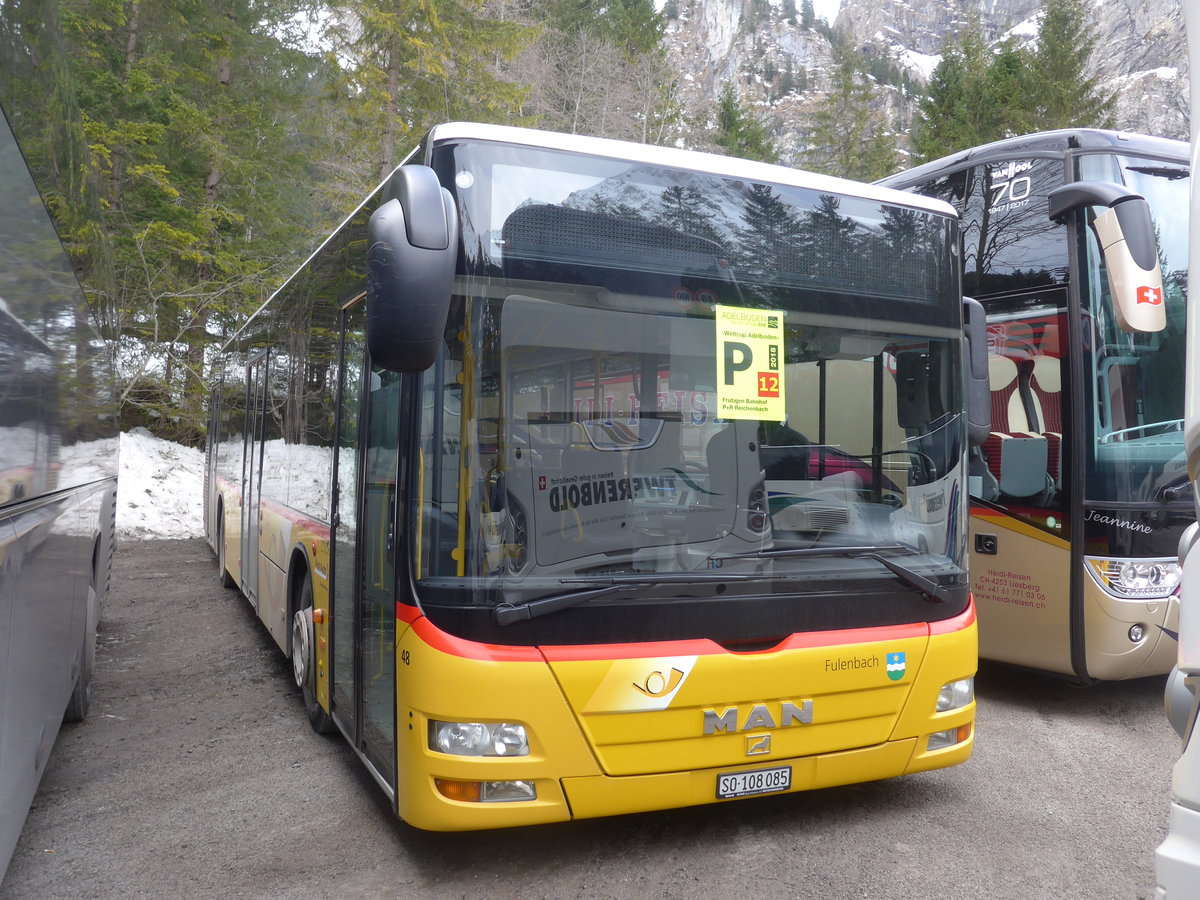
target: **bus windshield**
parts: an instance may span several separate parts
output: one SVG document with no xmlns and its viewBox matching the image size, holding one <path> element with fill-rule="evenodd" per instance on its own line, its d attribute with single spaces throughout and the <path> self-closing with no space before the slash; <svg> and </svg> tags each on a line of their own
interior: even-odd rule
<svg viewBox="0 0 1200 900">
<path fill-rule="evenodd" d="M 455 590 L 458 602 L 494 606 L 626 584 L 670 591 L 720 579 L 723 590 L 778 581 L 832 592 L 863 590 L 863 581 L 896 587 L 897 569 L 913 584 L 965 586 L 962 533 L 965 427 L 961 413 L 961 313 L 952 216 L 867 199 L 603 158 L 465 142 L 436 149 L 433 166 L 456 188 L 464 229 L 464 260 L 442 353 L 422 379 L 413 552 L 418 585 Z M 755 344 L 760 326 L 778 337 L 767 349 Z M 740 368 L 752 372 L 749 392 L 732 379 Z"/>
<path fill-rule="evenodd" d="M 1184 370 L 1185 317 L 1187 297 L 1187 223 L 1189 182 L 1187 165 L 1128 156 L 1096 155 L 1080 159 L 1081 178 L 1122 182 L 1148 200 L 1154 222 L 1167 310 L 1166 329 L 1152 334 L 1121 331 L 1111 305 L 1099 250 L 1089 229 L 1083 290 L 1090 341 L 1084 344 L 1091 357 L 1087 366 L 1096 375 L 1090 387 L 1092 440 L 1088 442 L 1087 497 L 1088 501 L 1145 502 L 1185 499 L 1188 482 L 1183 442 L 1184 384 L 1178 374 Z"/>
</svg>

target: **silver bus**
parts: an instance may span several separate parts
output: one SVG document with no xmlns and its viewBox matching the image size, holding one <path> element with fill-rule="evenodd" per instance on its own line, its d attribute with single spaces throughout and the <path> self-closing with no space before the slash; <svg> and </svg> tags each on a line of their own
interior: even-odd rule
<svg viewBox="0 0 1200 900">
<path fill-rule="evenodd" d="M 32 31 L 18 27 L 21 13 L 5 5 L 0 51 L 3 115 L 0 119 L 0 350 L 0 878 L 5 873 L 62 722 L 83 719 L 89 706 L 98 617 L 110 574 L 116 495 L 116 423 L 104 377 L 105 345 L 90 326 L 87 308 L 71 263 L 61 245 L 16 136 L 45 123 L 52 86 L 25 70 L 32 55 L 14 42 Z"/>
</svg>

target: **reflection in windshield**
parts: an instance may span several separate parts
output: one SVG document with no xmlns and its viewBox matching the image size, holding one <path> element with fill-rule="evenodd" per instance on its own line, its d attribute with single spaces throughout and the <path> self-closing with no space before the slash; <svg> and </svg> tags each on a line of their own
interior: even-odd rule
<svg viewBox="0 0 1200 900">
<path fill-rule="evenodd" d="M 1085 177 L 1122 182 L 1148 200 L 1154 223 L 1167 308 L 1167 327 L 1158 333 L 1132 333 L 1121 330 L 1112 308 L 1103 267 L 1093 236 L 1088 235 L 1088 329 L 1091 339 L 1093 441 L 1089 449 L 1087 499 L 1101 501 L 1159 501 L 1172 498 L 1174 490 L 1187 480 L 1182 431 L 1185 322 L 1187 291 L 1187 229 L 1178 225 L 1187 221 L 1188 183 L 1187 166 L 1127 157 L 1086 157 L 1082 164 Z"/>
<path fill-rule="evenodd" d="M 964 426 L 961 415 L 961 330 L 944 217 L 869 201 L 609 161 L 541 154 L 560 169 L 496 164 L 490 178 L 470 174 L 490 167 L 458 147 L 455 162 L 464 222 L 478 230 L 466 245 L 478 248 L 451 314 L 445 351 L 422 382 L 418 572 L 423 580 L 469 579 L 477 603 L 503 604 L 505 621 L 617 597 L 604 580 L 656 586 L 643 594 L 660 596 L 675 577 L 722 576 L 710 589 L 807 575 L 854 588 L 863 580 L 891 582 L 940 599 L 939 577 L 961 582 Z M 754 365 L 775 374 L 766 391 L 780 400 L 778 419 L 719 418 L 717 309 L 766 310 L 783 319 L 781 352 Z M 905 547 L 903 564 L 854 553 L 804 554 L 780 550 Z"/>
</svg>

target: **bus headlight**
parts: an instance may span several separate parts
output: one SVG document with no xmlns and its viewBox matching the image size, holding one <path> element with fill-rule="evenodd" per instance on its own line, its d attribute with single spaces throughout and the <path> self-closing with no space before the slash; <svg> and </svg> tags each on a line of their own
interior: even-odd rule
<svg viewBox="0 0 1200 900">
<path fill-rule="evenodd" d="M 933 751 L 943 749 L 965 742 L 971 735 L 971 725 L 967 724 L 958 727 L 929 735 L 927 743 L 927 751 Z"/>
<path fill-rule="evenodd" d="M 485 803 L 533 801 L 537 799 L 536 784 L 529 781 L 503 781 L 471 782 L 434 778 L 435 784 L 439 792 L 448 799 L 464 802 L 481 802 Z"/>
<path fill-rule="evenodd" d="M 508 757 L 527 756 L 529 752 L 528 735 L 523 725 L 510 723 L 452 722 L 431 721 L 429 727 L 429 749 L 451 755 L 464 756 Z"/>
<path fill-rule="evenodd" d="M 973 699 L 973 677 L 945 684 L 941 689 L 938 696 L 936 707 L 937 712 L 946 712 L 967 706 Z"/>
<path fill-rule="evenodd" d="M 1095 582 L 1110 595 L 1122 599 L 1152 599 L 1168 597 L 1174 593 L 1180 582 L 1181 569 L 1176 559 L 1121 559 L 1085 556 L 1086 567 Z"/>
</svg>

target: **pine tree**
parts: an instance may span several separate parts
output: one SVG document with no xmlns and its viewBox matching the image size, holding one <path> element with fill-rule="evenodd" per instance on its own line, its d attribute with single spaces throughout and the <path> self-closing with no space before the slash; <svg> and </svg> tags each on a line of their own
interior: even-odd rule
<svg viewBox="0 0 1200 900">
<path fill-rule="evenodd" d="M 863 181 L 871 181 L 894 172 L 897 164 L 897 153 L 894 135 L 884 120 L 884 114 L 873 107 L 875 94 L 860 68 L 861 59 L 851 49 L 843 48 L 835 52 L 835 67 L 830 90 L 813 114 L 813 125 L 808 148 L 801 158 L 802 165 L 815 171 Z"/>
<path fill-rule="evenodd" d="M 715 204 L 694 187 L 672 185 L 664 190 L 658 200 L 658 206 L 653 219 L 655 223 L 679 232 L 705 238 L 720 243 L 722 238 L 722 229 L 716 224 L 720 213 Z"/>
<path fill-rule="evenodd" d="M 927 92 L 920 102 L 914 123 L 913 146 L 917 160 L 930 160 L 952 152 L 1028 131 L 1030 98 L 1035 88 L 1028 76 L 1028 54 L 1013 41 L 1003 42 L 994 52 L 988 45 L 978 19 L 973 16 L 955 38 L 949 39 L 943 47 L 942 58 L 932 75 Z"/>
<path fill-rule="evenodd" d="M 717 128 L 712 140 L 719 151 L 731 156 L 768 162 L 778 162 L 778 155 L 771 143 L 766 125 L 753 114 L 741 108 L 733 83 L 727 82 L 722 87 L 717 106 Z"/>
<path fill-rule="evenodd" d="M 109 314 L 109 333 L 120 337 L 126 378 L 122 401 L 156 422 L 179 422 L 173 437 L 193 441 L 201 432 L 201 406 L 205 391 L 207 348 L 283 277 L 274 267 L 289 267 L 303 245 L 303 224 L 323 218 L 312 214 L 311 193 L 295 189 L 306 180 L 307 155 L 313 152 L 306 105 L 312 59 L 284 44 L 278 33 L 298 8 L 281 1 L 264 10 L 249 0 L 169 0 L 151 5 L 139 0 L 63 0 L 63 23 L 101 201 L 100 219 L 111 253 L 113 278 L 87 282 Z"/>
<path fill-rule="evenodd" d="M 1029 63 L 1030 81 L 1036 92 L 1032 124 L 1036 130 L 1072 127 L 1113 127 L 1114 94 L 1103 91 L 1098 74 L 1088 75 L 1089 62 L 1096 45 L 1095 31 L 1088 24 L 1092 4 L 1086 0 L 1046 0 L 1035 46 Z"/>
<path fill-rule="evenodd" d="M 919 109 L 914 126 L 913 146 L 918 160 L 928 160 L 959 150 L 1022 133 L 1066 127 L 1112 127 L 1114 96 L 1102 90 L 1097 76 L 1087 74 L 1095 42 L 1094 32 L 1087 24 L 1090 8 L 1089 0 L 1046 0 L 1035 46 L 1030 52 L 1007 40 L 990 49 L 977 18 L 972 18 L 957 38 L 946 46 Z"/>
<path fill-rule="evenodd" d="M 423 132 L 439 121 L 461 119 L 485 121 L 508 120 L 519 105 L 525 89 L 502 73 L 500 65 L 514 57 L 532 34 L 522 22 L 484 15 L 483 0 L 334 0 L 335 24 L 328 33 L 346 66 L 341 102 L 350 111 L 348 151 L 369 154 L 374 181 L 386 177 Z"/>
<path fill-rule="evenodd" d="M 744 278 L 743 287 L 748 297 L 760 301 L 770 302 L 770 291 L 757 285 L 776 281 L 777 271 L 785 261 L 793 259 L 798 246 L 807 238 L 804 224 L 794 209 L 779 196 L 777 189 L 765 184 L 751 184 L 743 199 L 741 214 L 742 224 L 734 229 L 738 238 L 732 250 L 735 254 L 734 264 L 738 273 Z"/>
</svg>

